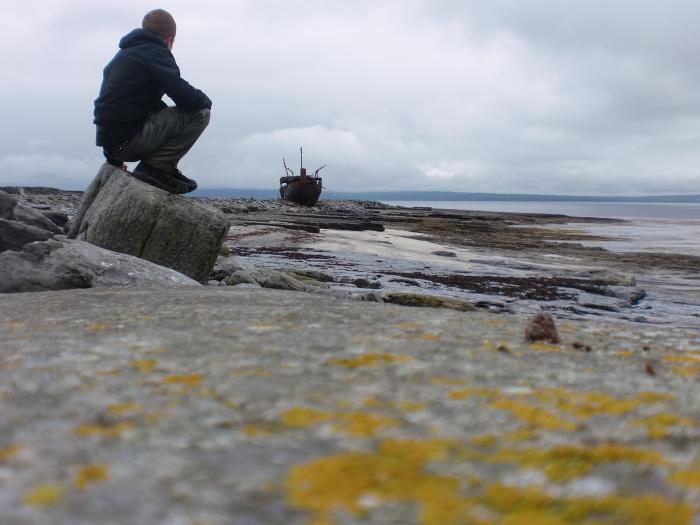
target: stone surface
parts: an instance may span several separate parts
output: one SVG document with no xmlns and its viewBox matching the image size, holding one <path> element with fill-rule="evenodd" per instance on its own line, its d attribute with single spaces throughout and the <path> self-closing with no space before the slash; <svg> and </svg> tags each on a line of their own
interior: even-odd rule
<svg viewBox="0 0 700 525">
<path fill-rule="evenodd" d="M 0 293 L 26 292 L 112 286 L 196 286 L 200 284 L 188 277 L 175 271 L 132 256 L 106 250 L 82 241 L 61 239 L 26 244 L 21 252 L 7 251 L 0 253 L 0 266 L 3 276 L 0 282 Z"/>
<path fill-rule="evenodd" d="M 4 219 L 0 218 L 0 252 L 7 250 L 20 250 L 25 244 L 36 241 L 41 241 L 49 239 L 53 234 L 41 228 L 16 221 Z"/>
<path fill-rule="evenodd" d="M 292 292 L 211 287 L 139 289 L 99 289 L 0 296 L 0 522 L 4 525 L 138 525 L 162 522 L 175 525 L 352 524 L 570 523 L 691 525 L 697 523 L 700 470 L 700 339 L 696 331 L 619 323 L 559 321 L 562 345 L 526 344 L 522 338 L 526 317 L 412 308 L 347 301 Z M 650 359 L 659 363 L 653 377 L 644 370 Z"/>
<path fill-rule="evenodd" d="M 80 208 L 69 229 L 69 237 L 80 239 L 111 250 L 136 256 L 183 273 L 205 284 L 220 250 L 229 222 L 219 210 L 190 199 L 169 193 L 139 181 L 120 169 L 104 164 L 87 190 Z"/>
</svg>

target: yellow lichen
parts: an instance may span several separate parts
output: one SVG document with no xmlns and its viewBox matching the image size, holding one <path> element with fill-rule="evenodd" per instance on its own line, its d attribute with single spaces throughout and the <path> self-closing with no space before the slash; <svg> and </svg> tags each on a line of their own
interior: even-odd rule
<svg viewBox="0 0 700 525">
<path fill-rule="evenodd" d="M 679 416 L 669 413 L 658 413 L 638 419 L 632 422 L 633 425 L 642 426 L 646 428 L 650 438 L 655 439 L 662 439 L 668 436 L 671 429 L 675 427 L 693 428 L 693 422 L 691 419 Z"/>
<path fill-rule="evenodd" d="M 493 434 L 487 434 L 483 435 L 480 435 L 469 438 L 469 443 L 477 446 L 486 447 L 491 447 L 497 443 L 497 437 Z"/>
<path fill-rule="evenodd" d="M 193 374 L 185 375 L 169 375 L 163 378 L 161 382 L 165 384 L 180 384 L 190 386 L 194 386 L 198 385 L 201 381 L 202 376 L 198 372 Z"/>
<path fill-rule="evenodd" d="M 508 411 L 514 417 L 532 427 L 553 430 L 573 431 L 577 428 L 575 424 L 539 407 L 515 400 L 502 398 L 493 401 L 488 404 L 489 408 Z"/>
<path fill-rule="evenodd" d="M 503 435 L 503 439 L 508 442 L 521 442 L 529 440 L 536 436 L 535 431 L 531 428 L 519 428 L 512 431 L 508 432 Z"/>
<path fill-rule="evenodd" d="M 468 399 L 472 397 L 481 397 L 489 399 L 499 396 L 500 392 L 497 390 L 488 388 L 472 387 L 468 387 L 451 391 L 448 394 L 449 399 L 458 400 Z"/>
<path fill-rule="evenodd" d="M 430 333 L 422 333 L 420 334 L 416 334 L 413 338 L 420 340 L 434 341 L 438 341 L 442 338 L 440 334 Z"/>
<path fill-rule="evenodd" d="M 626 358 L 632 357 L 635 353 L 634 351 L 630 350 L 624 350 L 626 351 L 615 352 L 617 353 L 613 354 L 615 357 Z"/>
<path fill-rule="evenodd" d="M 497 351 L 508 348 L 508 343 L 504 341 L 495 342 L 490 340 L 484 340 L 482 344 L 482 348 L 486 350 L 493 351 Z"/>
<path fill-rule="evenodd" d="M 87 332 L 92 333 L 98 333 L 107 330 L 109 327 L 109 325 L 105 323 L 96 323 L 89 325 L 86 329 Z"/>
<path fill-rule="evenodd" d="M 645 392 L 635 397 L 623 399 L 619 399 L 603 392 L 589 391 L 578 391 L 562 388 L 546 388 L 533 391 L 532 396 L 542 402 L 550 405 L 557 410 L 567 413 L 578 418 L 587 418 L 597 414 L 623 415 L 642 404 L 646 404 L 668 399 L 665 394 Z"/>
<path fill-rule="evenodd" d="M 588 473 L 594 466 L 604 464 L 619 462 L 647 465 L 654 465 L 662 463 L 662 459 L 659 453 L 651 450 L 628 447 L 615 444 L 601 444 L 584 448 L 572 445 L 562 445 L 546 450 L 536 448 L 518 449 L 502 449 L 487 458 L 489 461 L 510 462 L 533 468 L 540 468 L 551 479 L 557 481 L 566 481 Z"/>
<path fill-rule="evenodd" d="M 693 516 L 694 509 L 682 502 L 670 501 L 658 496 L 636 495 L 632 497 L 614 496 L 599 497 L 559 498 L 549 496 L 540 489 L 532 487 L 519 488 L 496 484 L 487 486 L 484 495 L 477 501 L 512 521 L 504 521 L 509 525 L 537 525 L 541 523 L 551 523 L 613 525 L 689 525 Z M 523 521 L 526 516 L 529 521 Z"/>
<path fill-rule="evenodd" d="M 244 425 L 241 429 L 242 432 L 248 436 L 252 437 L 271 434 L 279 431 L 280 430 L 279 426 L 272 423 L 264 422 L 260 422 L 258 423 L 251 423 Z"/>
<path fill-rule="evenodd" d="M 663 392 L 643 391 L 638 394 L 634 397 L 639 401 L 644 404 L 648 404 L 667 401 L 671 401 L 675 399 L 675 395 L 670 393 Z"/>
<path fill-rule="evenodd" d="M 168 348 L 163 346 L 157 346 L 159 347 L 152 348 L 147 350 L 146 352 L 150 354 L 158 354 L 170 352 Z"/>
<path fill-rule="evenodd" d="M 55 504 L 61 499 L 62 491 L 60 487 L 51 483 L 43 483 L 24 493 L 23 500 L 26 505 L 40 507 L 47 507 Z"/>
<path fill-rule="evenodd" d="M 409 322 L 399 322 L 401 323 L 396 323 L 392 325 L 394 328 L 410 330 L 423 328 L 422 327 L 422 325 L 417 323 Z"/>
<path fill-rule="evenodd" d="M 74 483 L 77 488 L 81 490 L 86 489 L 88 485 L 101 482 L 108 478 L 108 471 L 106 466 L 101 464 L 91 464 L 82 466 L 75 472 Z"/>
<path fill-rule="evenodd" d="M 96 371 L 94 375 L 102 377 L 109 376 L 115 376 L 119 374 L 120 374 L 121 370 L 117 368 L 109 370 L 104 370 Z"/>
<path fill-rule="evenodd" d="M 22 447 L 16 444 L 13 444 L 6 447 L 0 449 L 0 462 L 11 458 L 17 455 L 21 451 Z"/>
<path fill-rule="evenodd" d="M 5 324 L 11 332 L 15 333 L 20 331 L 25 327 L 25 323 L 20 321 L 14 320 L 5 321 Z"/>
<path fill-rule="evenodd" d="M 98 423 L 88 423 L 80 425 L 74 428 L 73 432 L 78 435 L 84 436 L 97 435 L 108 437 L 117 437 L 123 432 L 133 428 L 132 422 L 125 421 L 107 425 Z"/>
<path fill-rule="evenodd" d="M 329 420 L 332 417 L 330 413 L 310 408 L 304 407 L 296 406 L 282 412 L 281 416 L 284 424 L 291 427 L 306 427 L 320 422 Z"/>
<path fill-rule="evenodd" d="M 157 363 L 156 359 L 138 359 L 129 361 L 129 365 L 136 369 L 139 373 L 146 373 L 151 372 Z"/>
<path fill-rule="evenodd" d="M 126 413 L 138 411 L 143 408 L 140 403 L 132 402 L 126 402 L 122 403 L 118 403 L 107 406 L 107 410 L 110 414 L 114 415 L 118 415 Z"/>
<path fill-rule="evenodd" d="M 531 343 L 527 345 L 530 350 L 548 352 L 563 352 L 564 350 L 562 347 L 549 344 L 541 343 Z"/>
<path fill-rule="evenodd" d="M 697 469 L 689 469 L 679 470 L 675 472 L 669 477 L 669 481 L 678 485 L 689 487 L 696 487 L 700 488 L 700 464 Z"/>
<path fill-rule="evenodd" d="M 293 407 L 281 413 L 282 423 L 288 427 L 301 428 L 324 422 L 330 422 L 334 431 L 351 435 L 357 437 L 366 437 L 374 435 L 378 429 L 399 425 L 395 418 L 376 414 L 357 411 L 345 412 L 328 412 L 305 407 Z"/>
<path fill-rule="evenodd" d="M 693 377 L 700 374 L 700 366 L 680 366 L 676 367 L 671 367 L 672 372 L 680 376 L 685 377 Z"/>
<path fill-rule="evenodd" d="M 470 505 L 457 495 L 458 479 L 431 474 L 424 467 L 427 461 L 443 459 L 447 454 L 451 444 L 444 440 L 417 441 L 387 440 L 381 444 L 377 453 L 347 452 L 315 460 L 291 468 L 286 479 L 287 497 L 292 504 L 313 514 L 313 523 L 333 523 L 329 513 L 339 506 L 359 518 L 367 513 L 367 500 L 380 504 L 384 502 L 417 502 L 420 507 L 419 519 L 421 523 L 448 525 L 463 522 Z"/>
<path fill-rule="evenodd" d="M 362 402 L 362 406 L 366 407 L 375 408 L 380 406 L 381 404 L 380 400 L 376 398 L 367 398 Z"/>
<path fill-rule="evenodd" d="M 700 363 L 700 356 L 688 355 L 673 355 L 669 356 L 665 356 L 663 359 L 664 361 L 672 363 Z"/>
<path fill-rule="evenodd" d="M 413 359 L 411 356 L 371 352 L 354 357 L 340 358 L 332 358 L 328 360 L 329 364 L 347 367 L 349 368 L 366 367 L 375 367 L 381 364 L 388 363 L 408 361 Z"/>
<path fill-rule="evenodd" d="M 428 407 L 427 403 L 422 402 L 404 401 L 400 401 L 397 406 L 401 410 L 407 412 L 411 412 L 424 410 Z"/>
<path fill-rule="evenodd" d="M 141 415 L 141 419 L 144 424 L 151 424 L 155 422 L 164 417 L 168 416 L 169 414 L 165 412 L 148 412 Z"/>
<path fill-rule="evenodd" d="M 334 415 L 332 427 L 335 431 L 348 434 L 357 437 L 367 437 L 372 436 L 381 428 L 397 426 L 398 424 L 397 420 L 391 417 L 357 411 L 357 412 L 342 413 Z"/>
<path fill-rule="evenodd" d="M 287 498 L 292 505 L 311 514 L 311 523 L 333 524 L 332 513 L 341 509 L 360 519 L 371 509 L 386 504 L 406 503 L 418 506 L 417 521 L 422 525 L 492 524 L 503 525 L 543 525 L 566 524 L 591 525 L 689 525 L 695 510 L 683 502 L 670 501 L 658 496 L 639 494 L 633 496 L 575 497 L 568 498 L 551 496 L 536 487 L 516 487 L 494 484 L 482 488 L 480 480 L 472 475 L 462 479 L 435 473 L 433 463 L 446 461 L 453 462 L 460 447 L 450 440 L 384 440 L 375 452 L 344 452 L 316 459 L 290 468 L 285 482 Z M 604 459 L 654 461 L 656 456 L 647 456 L 648 451 L 624 450 L 612 445 L 602 445 L 589 456 L 583 455 L 583 448 L 573 451 L 587 465 Z M 571 452 L 560 449 L 557 454 L 564 456 Z"/>
</svg>

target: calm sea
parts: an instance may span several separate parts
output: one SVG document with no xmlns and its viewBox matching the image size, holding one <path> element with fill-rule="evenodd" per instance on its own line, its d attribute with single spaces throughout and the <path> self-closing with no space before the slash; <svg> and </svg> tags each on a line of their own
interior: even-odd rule
<svg viewBox="0 0 700 525">
<path fill-rule="evenodd" d="M 640 251 L 683 254 L 700 256 L 700 203 L 672 203 L 552 202 L 527 201 L 523 202 L 493 201 L 386 201 L 387 204 L 415 207 L 423 207 L 427 206 L 437 209 L 471 210 L 505 212 L 562 214 L 574 217 L 600 217 L 626 219 L 630 222 L 615 224 L 598 224 L 570 223 L 567 227 L 592 234 L 613 237 L 611 241 L 585 241 L 580 243 L 589 246 L 599 246 L 612 251 Z"/>
<path fill-rule="evenodd" d="M 700 219 L 700 203 L 657 203 L 603 202 L 571 202 L 525 201 L 521 202 L 501 201 L 386 201 L 386 204 L 414 207 L 429 207 L 443 209 L 493 211 L 524 213 L 537 213 L 562 214 L 577 217 L 599 217 L 633 219 Z"/>
</svg>

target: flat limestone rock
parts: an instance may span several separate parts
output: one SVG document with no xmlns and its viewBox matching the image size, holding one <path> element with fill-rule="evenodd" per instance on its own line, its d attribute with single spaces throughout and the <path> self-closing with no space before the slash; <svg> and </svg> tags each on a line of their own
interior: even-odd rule
<svg viewBox="0 0 700 525">
<path fill-rule="evenodd" d="M 362 524 L 537 523 L 694 524 L 699 519 L 697 482 L 700 469 L 700 373 L 693 359 L 698 348 L 697 331 L 614 323 L 559 321 L 562 344 L 528 344 L 523 338 L 527 317 L 345 301 L 286 291 L 221 287 L 95 289 L 0 296 L 0 521 L 3 525 L 284 524 Z M 652 376 L 645 365 L 651 360 L 658 361 Z"/>
<path fill-rule="evenodd" d="M 85 241 L 107 249 L 132 255 L 178 271 L 202 283 L 206 283 L 229 227 L 229 222 L 219 210 L 187 198 L 172 194 L 141 182 L 122 170 L 105 163 L 86 191 L 80 208 L 69 229 L 69 237 Z"/>
<path fill-rule="evenodd" d="M 0 293 L 32 292 L 81 288 L 125 286 L 199 286 L 198 282 L 178 272 L 129 255 L 110 251 L 82 241 L 62 238 L 30 243 L 25 245 L 22 251 L 6 251 L 0 254 L 0 266 L 3 270 L 3 277 L 0 281 Z"/>
</svg>

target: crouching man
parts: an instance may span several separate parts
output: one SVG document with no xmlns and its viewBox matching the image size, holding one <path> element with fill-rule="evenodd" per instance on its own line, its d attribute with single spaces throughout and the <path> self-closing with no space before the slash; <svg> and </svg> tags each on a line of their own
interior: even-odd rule
<svg viewBox="0 0 700 525">
<path fill-rule="evenodd" d="M 132 174 L 144 182 L 173 193 L 181 194 L 196 190 L 197 182 L 183 175 L 178 169 L 178 162 L 190 149 L 209 123 L 211 100 L 202 92 L 181 78 L 179 69 L 171 52 L 176 34 L 176 22 L 166 10 L 158 9 L 148 12 L 143 19 L 141 29 L 135 29 L 121 39 L 118 52 L 104 69 L 101 90 L 95 102 L 94 121 L 97 127 L 97 145 L 102 147 L 108 163 L 122 168 L 124 162 L 140 161 Z M 161 100 L 165 93 L 177 104 L 170 108 Z"/>
</svg>

